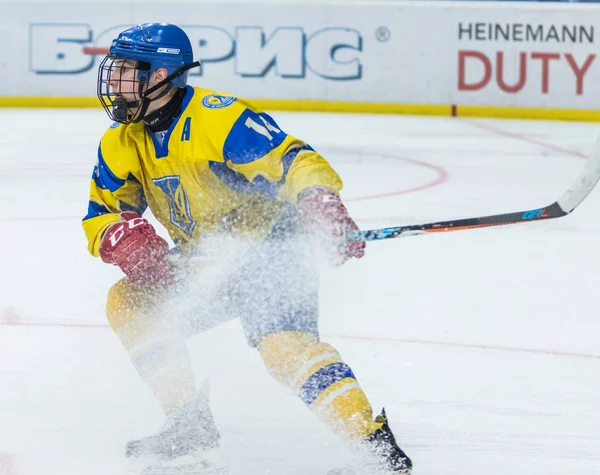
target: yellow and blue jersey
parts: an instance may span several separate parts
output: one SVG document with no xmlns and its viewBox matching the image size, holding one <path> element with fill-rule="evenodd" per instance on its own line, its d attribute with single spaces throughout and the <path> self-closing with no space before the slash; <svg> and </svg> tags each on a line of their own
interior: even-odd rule
<svg viewBox="0 0 600 475">
<path fill-rule="evenodd" d="M 161 140 L 143 124 L 113 124 L 103 136 L 98 149 L 98 158 L 92 174 L 88 212 L 83 221 L 89 252 L 98 257 L 102 235 L 108 226 L 120 220 L 119 214 L 124 211 L 134 211 L 141 215 L 148 207 L 178 245 L 184 247 L 201 239 L 204 234 L 225 230 L 266 235 L 289 203 L 294 204 L 299 192 L 313 186 L 325 186 L 338 193 L 342 186 L 341 179 L 325 159 L 306 143 L 284 132 L 269 115 L 236 97 L 204 89 L 187 86 L 180 113 Z"/>
</svg>

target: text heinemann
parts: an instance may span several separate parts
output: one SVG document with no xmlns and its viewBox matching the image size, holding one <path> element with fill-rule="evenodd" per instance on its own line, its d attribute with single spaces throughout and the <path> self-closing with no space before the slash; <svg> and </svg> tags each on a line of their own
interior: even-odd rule
<svg viewBox="0 0 600 475">
<path fill-rule="evenodd" d="M 552 25 L 513 23 L 481 23 L 477 22 L 464 23 L 460 22 L 458 25 L 458 40 L 495 41 L 533 42 L 570 43 L 594 43 L 594 26 L 572 25 Z"/>
</svg>

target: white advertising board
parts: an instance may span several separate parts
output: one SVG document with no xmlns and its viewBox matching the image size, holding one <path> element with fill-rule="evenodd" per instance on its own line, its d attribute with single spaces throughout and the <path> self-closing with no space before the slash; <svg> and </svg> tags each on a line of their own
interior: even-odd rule
<svg viewBox="0 0 600 475">
<path fill-rule="evenodd" d="M 546 108 L 600 109 L 600 66 L 597 54 L 600 29 L 600 5 L 444 2 L 412 2 L 246 3 L 171 2 L 168 8 L 157 2 L 61 2 L 0 2 L 0 26 L 10 40 L 0 59 L 0 96 L 94 96 L 98 65 L 114 36 L 130 25 L 151 21 L 163 21 L 178 24 L 188 32 L 201 67 L 190 73 L 190 83 L 253 98 L 413 104 L 447 104 L 513 106 Z"/>
</svg>

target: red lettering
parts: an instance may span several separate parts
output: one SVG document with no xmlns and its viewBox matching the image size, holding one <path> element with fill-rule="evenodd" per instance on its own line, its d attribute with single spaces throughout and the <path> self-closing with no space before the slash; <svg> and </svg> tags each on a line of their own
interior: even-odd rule
<svg viewBox="0 0 600 475">
<path fill-rule="evenodd" d="M 572 54 L 568 53 L 565 56 L 569 65 L 573 71 L 576 77 L 576 94 L 579 95 L 583 94 L 583 82 L 584 76 L 597 55 L 594 54 L 590 54 L 580 69 L 577 64 Z"/>
<path fill-rule="evenodd" d="M 475 51 L 459 51 L 459 67 L 458 71 L 459 75 L 458 82 L 458 87 L 459 91 L 468 91 L 479 90 L 486 86 L 491 78 L 492 72 L 492 67 L 490 59 L 483 53 Z M 481 61 L 484 67 L 484 73 L 483 77 L 479 82 L 471 83 L 466 83 L 465 72 L 465 64 L 467 58 L 472 58 Z"/>
<path fill-rule="evenodd" d="M 540 53 L 536 52 L 531 54 L 531 59 L 542 59 L 542 93 L 547 95 L 549 88 L 549 64 L 550 60 L 560 60 L 560 54 L 556 53 Z"/>
<path fill-rule="evenodd" d="M 494 72 L 492 61 L 486 54 L 475 50 L 459 51 L 458 80 L 458 91 L 475 91 L 485 88 L 489 83 Z M 518 78 L 516 83 L 512 85 L 506 84 L 504 77 L 504 52 L 496 51 L 495 78 L 499 89 L 506 93 L 517 93 L 523 89 L 527 80 L 527 52 L 519 52 L 519 62 L 517 72 Z M 550 62 L 554 60 L 560 60 L 562 56 L 558 53 L 538 52 L 530 52 L 531 60 L 541 60 L 541 94 L 548 94 L 550 78 Z M 595 53 L 588 55 L 582 65 L 578 65 L 572 54 L 567 53 L 563 55 L 576 77 L 576 95 L 582 95 L 584 78 L 596 57 Z M 483 76 L 479 81 L 467 82 L 466 75 L 467 63 L 469 59 L 479 61 L 485 70 Z"/>
<path fill-rule="evenodd" d="M 503 73 L 503 52 L 498 51 L 496 57 L 497 64 L 496 65 L 496 78 L 499 88 L 503 91 L 509 93 L 514 93 L 518 92 L 523 88 L 526 81 L 527 69 L 527 55 L 523 52 L 519 53 L 520 58 L 519 73 L 519 78 L 517 83 L 513 86 L 509 86 L 504 82 Z"/>
</svg>

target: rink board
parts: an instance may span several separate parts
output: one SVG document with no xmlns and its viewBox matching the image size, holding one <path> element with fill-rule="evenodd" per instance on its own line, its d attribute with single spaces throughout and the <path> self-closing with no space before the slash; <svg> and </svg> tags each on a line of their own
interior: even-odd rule
<svg viewBox="0 0 600 475">
<path fill-rule="evenodd" d="M 545 118 L 580 120 L 600 120 L 600 72 L 598 64 L 598 5 L 456 2 L 323 2 L 221 3 L 185 2 L 173 3 L 167 12 L 158 2 L 119 2 L 119 21 L 105 2 L 0 2 L 4 27 L 13 44 L 28 46 L 4 51 L 0 73 L 0 107 L 88 107 L 97 105 L 94 97 L 98 65 L 112 39 L 126 27 L 155 18 L 183 26 L 192 41 L 195 58 L 203 65 L 190 73 L 190 83 L 251 98 L 272 109 L 480 116 Z"/>
</svg>

